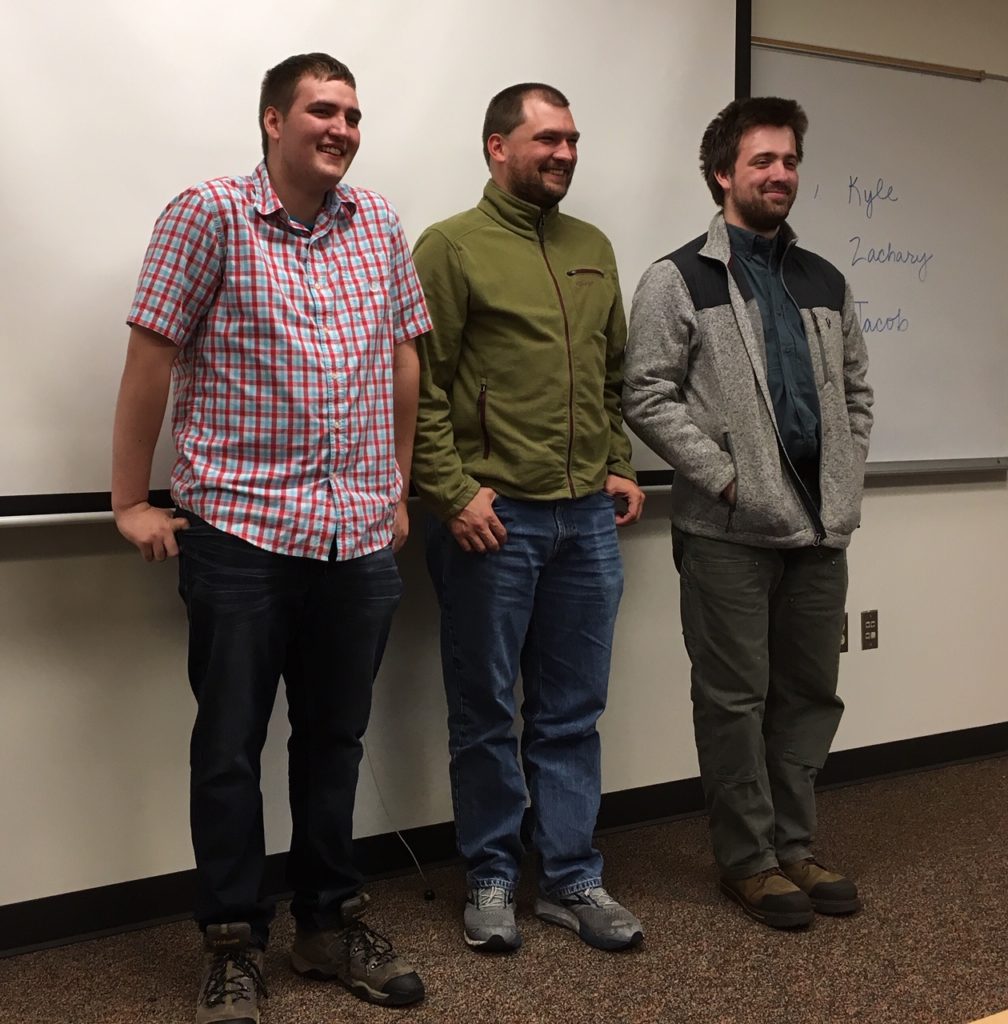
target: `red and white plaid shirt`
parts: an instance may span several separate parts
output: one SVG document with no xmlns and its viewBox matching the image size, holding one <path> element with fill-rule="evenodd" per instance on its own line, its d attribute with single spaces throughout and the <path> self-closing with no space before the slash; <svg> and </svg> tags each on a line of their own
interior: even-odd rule
<svg viewBox="0 0 1008 1024">
<path fill-rule="evenodd" d="M 173 436 L 178 457 L 170 482 L 174 501 L 216 527 L 265 550 L 326 560 L 335 537 L 335 557 L 344 561 L 387 546 L 402 481 L 394 457 L 392 362 L 394 345 L 430 330 L 430 320 L 398 217 L 383 196 L 341 185 L 331 192 L 310 233 L 287 219 L 263 163 L 248 177 L 214 179 L 187 190 L 169 204 L 154 228 L 127 323 L 160 333 L 180 347 L 174 366 Z"/>
</svg>

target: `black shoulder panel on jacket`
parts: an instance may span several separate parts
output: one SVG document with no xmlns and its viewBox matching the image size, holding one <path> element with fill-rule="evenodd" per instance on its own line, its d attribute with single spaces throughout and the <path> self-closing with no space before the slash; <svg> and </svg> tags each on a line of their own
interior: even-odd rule
<svg viewBox="0 0 1008 1024">
<path fill-rule="evenodd" d="M 842 273 L 825 259 L 807 250 L 792 246 L 785 258 L 784 269 L 785 283 L 799 308 L 824 307 L 842 312 L 845 293 L 845 279 Z"/>
<path fill-rule="evenodd" d="M 680 272 L 691 297 L 695 310 L 700 310 L 729 304 L 730 300 L 727 277 L 724 266 L 720 262 L 699 256 L 700 249 L 707 243 L 706 233 L 662 258 L 673 263 Z"/>
</svg>

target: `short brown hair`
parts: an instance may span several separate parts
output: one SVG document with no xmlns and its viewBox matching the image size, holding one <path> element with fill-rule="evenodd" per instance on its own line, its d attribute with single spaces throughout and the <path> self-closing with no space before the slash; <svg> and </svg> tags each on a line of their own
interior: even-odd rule
<svg viewBox="0 0 1008 1024">
<path fill-rule="evenodd" d="M 314 53 L 293 55 L 267 71 L 262 82 L 259 105 L 259 122 L 264 159 L 268 154 L 268 136 L 263 125 L 263 119 L 266 109 L 272 106 L 285 115 L 289 112 L 298 84 L 303 77 L 310 75 L 322 81 L 341 81 L 356 89 L 354 76 L 346 65 L 327 54 L 318 52 Z"/>
<path fill-rule="evenodd" d="M 524 121 L 524 101 L 527 96 L 534 96 L 553 106 L 564 108 L 569 107 L 569 101 L 557 88 L 541 83 L 521 83 L 509 87 L 501 91 L 492 98 L 487 109 L 482 130 L 483 157 L 489 166 L 490 160 L 487 144 L 489 137 L 494 134 L 508 135 Z"/>
<path fill-rule="evenodd" d="M 725 194 L 715 175 L 729 175 L 733 170 L 738 157 L 740 141 L 745 132 L 753 128 L 767 126 L 791 128 L 795 137 L 796 151 L 799 162 L 803 159 L 803 139 L 808 127 L 808 119 L 804 111 L 796 101 L 777 97 L 756 97 L 735 100 L 723 109 L 705 129 L 700 148 L 700 170 L 717 205 L 723 207 Z"/>
</svg>

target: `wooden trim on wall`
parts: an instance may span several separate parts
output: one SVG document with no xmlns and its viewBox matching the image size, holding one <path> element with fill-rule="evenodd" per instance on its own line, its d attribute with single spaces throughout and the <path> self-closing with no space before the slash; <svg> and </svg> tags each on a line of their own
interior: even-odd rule
<svg viewBox="0 0 1008 1024">
<path fill-rule="evenodd" d="M 753 46 L 872 65 L 979 82 L 988 77 L 985 71 L 894 57 L 791 41 L 755 36 L 751 36 L 751 42 Z"/>
</svg>

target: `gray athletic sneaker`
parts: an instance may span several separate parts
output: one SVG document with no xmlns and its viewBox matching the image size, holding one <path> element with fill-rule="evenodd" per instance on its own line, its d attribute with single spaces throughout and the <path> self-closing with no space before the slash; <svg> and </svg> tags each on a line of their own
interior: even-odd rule
<svg viewBox="0 0 1008 1024">
<path fill-rule="evenodd" d="M 643 938 L 642 926 L 637 918 L 608 894 L 603 887 L 598 886 L 564 896 L 544 897 L 537 899 L 535 909 L 536 915 L 547 921 L 572 929 L 588 944 L 598 949 L 615 950 L 630 948 L 640 944 Z"/>
<path fill-rule="evenodd" d="M 252 930 L 247 923 L 208 925 L 204 938 L 204 971 L 197 1007 L 196 1024 L 259 1024 L 258 999 L 267 995 L 262 976 L 263 952 L 249 945 Z"/>
<path fill-rule="evenodd" d="M 464 913 L 464 933 L 466 944 L 482 952 L 505 952 L 518 949 L 523 941 L 516 925 L 513 904 L 513 892 L 498 885 L 475 887 L 469 890 Z"/>
<path fill-rule="evenodd" d="M 297 973 L 323 980 L 338 980 L 358 997 L 372 1003 L 400 1006 L 420 1001 L 424 998 L 424 987 L 414 968 L 396 953 L 391 943 L 383 936 L 367 927 L 361 919 L 368 902 L 368 896 L 364 893 L 343 902 L 340 907 L 342 928 L 312 931 L 297 926 L 291 957 L 292 966 Z"/>
</svg>

